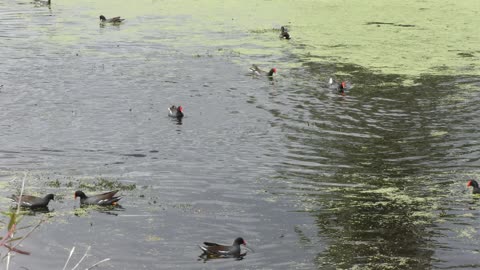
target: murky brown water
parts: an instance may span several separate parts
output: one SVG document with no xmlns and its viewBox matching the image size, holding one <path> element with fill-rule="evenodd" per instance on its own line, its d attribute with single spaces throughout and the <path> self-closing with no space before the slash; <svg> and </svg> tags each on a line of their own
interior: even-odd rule
<svg viewBox="0 0 480 270">
<path fill-rule="evenodd" d="M 397 55 L 391 40 L 386 47 L 377 45 L 378 57 L 369 48 L 368 37 L 399 34 L 413 38 L 437 24 L 415 13 L 410 19 L 385 21 L 357 14 L 366 7 L 352 6 L 355 16 L 344 20 L 347 25 L 358 24 L 358 43 L 352 44 L 352 27 L 341 42 L 332 36 L 321 40 L 313 30 L 317 24 L 335 24 L 324 16 L 318 21 L 290 10 L 286 14 L 266 12 L 273 3 L 225 3 L 224 14 L 218 2 L 192 1 L 182 6 L 176 2 L 142 1 L 134 6 L 126 2 L 55 2 L 49 7 L 20 0 L 0 2 L 0 155 L 2 212 L 11 205 L 5 197 L 16 192 L 25 174 L 28 193 L 56 193 L 59 199 L 50 203 L 51 217 L 21 245 L 33 254 L 14 256 L 12 269 L 61 269 L 72 246 L 77 248 L 68 270 L 81 258 L 87 246 L 92 246 L 82 268 L 108 257 L 112 259 L 98 269 L 419 269 L 434 268 L 478 269 L 478 211 L 480 203 L 465 187 L 467 178 L 479 178 L 479 101 L 478 52 L 470 47 L 477 37 L 468 33 L 471 26 L 452 20 L 455 35 L 466 44 L 463 52 L 440 37 L 430 41 L 442 49 L 452 47 L 455 53 L 431 51 L 420 64 L 404 59 L 410 50 L 416 58 L 428 44 L 416 48 L 412 40 L 399 45 Z M 102 180 L 136 188 L 122 190 L 121 208 L 107 211 L 80 210 L 72 195 L 80 186 Z M 229 243 L 240 235 L 255 249 L 242 260 L 200 260 L 198 244 L 206 240 Z M 275 65 L 280 73 L 273 81 L 245 76 L 252 62 L 266 68 Z M 344 98 L 327 86 L 329 76 L 348 79 L 355 85 Z M 102 13 L 108 17 L 120 15 L 128 18 L 123 25 L 99 27 L 98 17 Z M 181 103 L 186 115 L 181 124 L 167 117 L 167 106 Z M 294 38 L 290 41 L 278 40 L 276 28 L 287 23 Z M 339 19 L 339 1 L 325 1 L 331 12 L 321 11 Z M 24 218 L 22 225 L 34 224 L 47 215 L 40 213 Z M 434 5 L 427 10 L 414 6 L 437 20 Z M 292 5 L 285 1 L 272 6 L 272 12 Z M 480 10 L 474 3 L 462 20 Z M 309 10 L 309 4 L 301 2 L 296 9 Z M 382 28 L 385 34 L 373 33 L 371 27 Z M 253 24 L 255 9 L 262 15 Z M 87 195 L 110 188 L 97 187 Z"/>
</svg>

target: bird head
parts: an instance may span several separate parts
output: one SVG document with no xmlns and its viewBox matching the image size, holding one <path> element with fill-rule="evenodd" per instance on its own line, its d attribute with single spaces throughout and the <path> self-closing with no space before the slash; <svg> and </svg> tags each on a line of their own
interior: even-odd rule
<svg viewBox="0 0 480 270">
<path fill-rule="evenodd" d="M 467 187 L 473 186 L 471 187 L 477 188 L 479 187 L 478 182 L 472 179 L 473 180 L 469 180 L 467 184 Z"/>
<path fill-rule="evenodd" d="M 74 199 L 76 199 L 78 197 L 82 198 L 86 198 L 86 195 L 81 191 L 76 191 L 74 195 Z"/>
</svg>

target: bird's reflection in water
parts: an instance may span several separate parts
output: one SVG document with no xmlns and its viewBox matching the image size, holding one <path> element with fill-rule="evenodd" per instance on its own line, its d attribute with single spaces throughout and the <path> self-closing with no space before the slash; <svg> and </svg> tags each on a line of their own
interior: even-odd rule
<svg viewBox="0 0 480 270">
<path fill-rule="evenodd" d="M 102 206 L 94 205 L 82 205 L 79 207 L 75 207 L 74 215 L 79 217 L 85 215 L 88 211 L 92 211 L 92 210 L 97 212 L 102 213 L 109 215 L 118 216 L 118 212 L 126 211 L 124 210 L 126 209 L 119 204 L 115 204 L 115 205 Z"/>
<path fill-rule="evenodd" d="M 200 255 L 198 261 L 202 261 L 205 263 L 210 260 L 223 259 L 233 259 L 239 261 L 239 260 L 243 260 L 247 253 L 246 251 L 245 253 L 243 253 L 238 256 L 224 256 L 214 255 L 203 253 Z"/>
<path fill-rule="evenodd" d="M 21 207 L 22 213 L 29 216 L 35 216 L 38 214 L 42 214 L 53 213 L 54 211 L 55 210 L 51 210 L 47 207 L 43 207 L 31 208 Z M 12 211 L 16 211 L 17 208 L 16 207 L 12 207 L 11 209 Z"/>
</svg>

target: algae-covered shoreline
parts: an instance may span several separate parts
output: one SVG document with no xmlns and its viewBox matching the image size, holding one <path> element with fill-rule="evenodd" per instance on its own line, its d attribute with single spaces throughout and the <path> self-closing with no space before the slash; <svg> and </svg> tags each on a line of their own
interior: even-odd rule
<svg viewBox="0 0 480 270">
<path fill-rule="evenodd" d="M 71 33 L 66 29 L 54 34 L 53 40 L 88 44 L 89 36 L 79 34 L 83 22 L 76 26 L 78 20 L 97 20 L 99 10 L 104 10 L 113 16 L 121 15 L 127 19 L 127 24 L 111 39 L 133 43 L 138 32 L 148 33 L 151 38 L 142 42 L 161 43 L 176 49 L 191 49 L 193 54 L 199 46 L 210 46 L 212 53 L 225 49 L 240 57 L 239 62 L 243 62 L 245 57 L 261 57 L 270 62 L 279 61 L 282 53 L 289 51 L 303 62 L 318 61 L 359 65 L 377 72 L 417 76 L 423 74 L 450 75 L 454 74 L 479 75 L 480 70 L 476 64 L 480 58 L 478 27 L 480 23 L 480 3 L 474 0 L 456 1 L 413 0 L 375 1 L 344 0 L 302 1 L 227 1 L 207 0 L 178 2 L 174 1 L 137 1 L 134 5 L 127 1 L 76 2 L 71 0 L 54 3 L 52 8 L 74 6 L 80 14 L 70 22 L 74 28 L 79 27 L 77 32 Z M 274 39 L 281 24 L 288 26 L 293 38 L 288 44 L 280 44 Z M 296 63 L 282 63 L 286 66 L 292 66 Z"/>
</svg>

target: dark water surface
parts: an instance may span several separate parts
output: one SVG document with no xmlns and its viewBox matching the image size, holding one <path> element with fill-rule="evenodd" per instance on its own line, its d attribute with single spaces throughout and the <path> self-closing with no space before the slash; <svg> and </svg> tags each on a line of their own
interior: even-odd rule
<svg viewBox="0 0 480 270">
<path fill-rule="evenodd" d="M 290 23 L 293 31 L 296 22 L 260 20 L 258 29 L 245 22 L 250 14 L 224 22 L 215 19 L 215 10 L 194 1 L 173 11 L 173 2 L 143 1 L 132 9 L 128 3 L 55 1 L 51 7 L 26 1 L 0 1 L 0 179 L 2 212 L 11 205 L 5 197 L 16 192 L 25 176 L 27 193 L 37 194 L 56 193 L 58 200 L 51 202 L 49 215 L 40 213 L 23 218 L 21 225 L 35 224 L 40 218 L 50 217 L 21 246 L 32 255 L 14 255 L 11 269 L 62 269 L 72 246 L 77 248 L 68 269 L 72 268 L 90 245 L 89 255 L 82 264 L 83 269 L 105 258 L 111 258 L 97 269 L 477 269 L 480 265 L 479 201 L 465 186 L 467 178 L 480 179 L 480 119 L 480 80 L 471 64 L 478 59 L 478 52 L 471 52 L 464 62 L 456 59 L 454 69 L 448 65 L 450 56 L 445 52 L 445 72 L 435 62 L 430 73 L 424 64 L 424 72 L 412 76 L 410 68 L 403 63 L 389 71 L 405 68 L 405 72 L 380 72 L 361 63 L 316 55 L 317 51 L 299 32 L 307 27 L 298 22 L 297 39 L 287 41 L 277 40 L 278 31 L 269 29 Z M 122 190 L 121 208 L 106 211 L 80 209 L 72 194 L 83 184 L 98 183 L 101 179 L 135 188 Z M 253 249 L 243 260 L 229 259 L 202 261 L 197 245 L 204 241 L 230 242 L 241 235 Z M 245 75 L 253 62 L 267 69 L 274 64 L 280 72 L 273 81 Z M 376 22 L 375 18 L 365 18 L 366 34 L 374 27 L 403 26 L 405 32 L 419 26 L 408 21 Z M 351 81 L 355 85 L 346 96 L 341 96 L 325 84 L 330 76 Z M 119 26 L 98 26 L 99 14 L 127 16 L 127 21 Z M 167 116 L 167 107 L 173 104 L 183 105 L 186 115 L 181 124 Z M 362 50 L 354 45 L 337 44 L 359 55 Z M 101 186 L 85 192 L 91 195 L 110 188 Z M 237 4 L 226 1 L 229 13 Z M 260 11 L 268 3 L 258 2 Z M 307 10 L 310 6 L 303 2 L 298 4 Z"/>
</svg>

